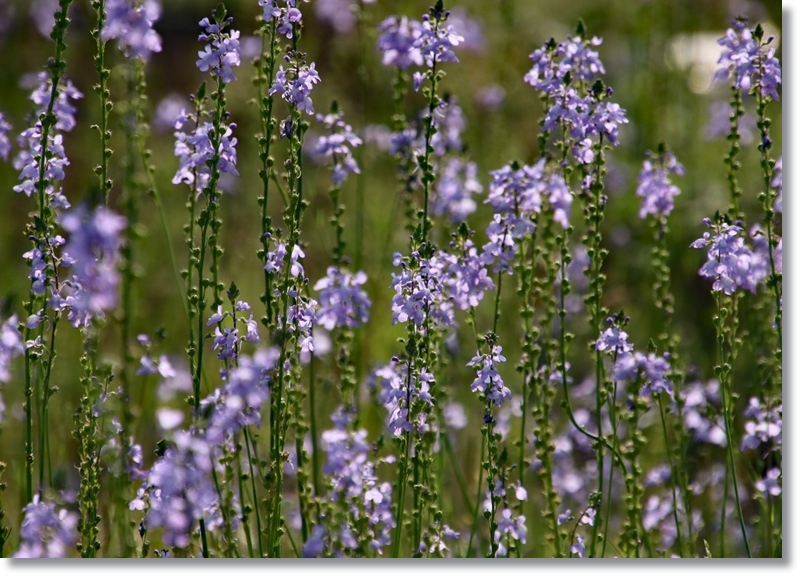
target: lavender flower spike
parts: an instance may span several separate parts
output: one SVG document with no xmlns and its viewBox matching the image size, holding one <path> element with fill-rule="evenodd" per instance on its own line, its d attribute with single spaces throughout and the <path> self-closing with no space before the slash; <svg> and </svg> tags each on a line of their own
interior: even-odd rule
<svg viewBox="0 0 800 576">
<path fill-rule="evenodd" d="M 210 22 L 208 18 L 203 18 L 199 24 L 206 30 L 198 36 L 200 41 L 211 42 L 205 46 L 203 51 L 198 52 L 199 58 L 196 63 L 200 71 L 205 72 L 210 70 L 213 76 L 219 77 L 223 83 L 227 84 L 236 79 L 232 67 L 237 67 L 241 64 L 240 54 L 239 31 L 235 30 L 224 32 L 224 28 L 233 20 L 229 19 L 220 24 Z"/>
<path fill-rule="evenodd" d="M 636 195 L 643 199 L 639 214 L 639 218 L 644 218 L 649 214 L 656 216 L 668 216 L 674 208 L 674 197 L 680 194 L 680 189 L 671 183 L 669 174 L 683 175 L 685 171 L 683 166 L 679 163 L 672 152 L 664 149 L 657 154 L 648 151 L 647 158 L 644 162 L 642 170 L 639 175 Z"/>
<path fill-rule="evenodd" d="M 23 510 L 25 514 L 20 530 L 20 549 L 14 554 L 14 558 L 65 558 L 68 550 L 77 542 L 78 536 L 77 532 L 78 514 L 63 509 L 56 511 L 55 503 L 42 501 L 37 493 L 31 502 Z"/>
<path fill-rule="evenodd" d="M 126 56 L 148 60 L 151 53 L 160 52 L 162 48 L 161 38 L 152 26 L 161 14 L 161 4 L 156 0 L 144 0 L 140 3 L 135 0 L 106 0 L 105 6 L 106 16 L 106 21 L 100 36 L 104 40 L 117 39 L 119 47 Z"/>
</svg>

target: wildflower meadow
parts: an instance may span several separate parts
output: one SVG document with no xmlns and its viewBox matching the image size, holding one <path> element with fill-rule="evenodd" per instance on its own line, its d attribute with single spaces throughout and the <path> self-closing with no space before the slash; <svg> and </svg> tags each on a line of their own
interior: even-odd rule
<svg viewBox="0 0 800 576">
<path fill-rule="evenodd" d="M 783 382 L 782 11 L 773 1 L 333 0 L 0 0 L 0 497 L 0 558 L 783 558 L 782 391 Z"/>
</svg>

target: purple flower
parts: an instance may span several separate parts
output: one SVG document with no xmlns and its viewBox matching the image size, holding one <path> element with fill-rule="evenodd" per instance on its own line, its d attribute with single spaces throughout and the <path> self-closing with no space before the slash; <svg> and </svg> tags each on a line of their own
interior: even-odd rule
<svg viewBox="0 0 800 576">
<path fill-rule="evenodd" d="M 464 42 L 464 37 L 457 33 L 452 25 L 444 25 L 447 16 L 436 15 L 433 19 L 430 15 L 424 15 L 419 34 L 414 41 L 426 66 L 432 69 L 437 63 L 448 62 L 459 62 L 453 49 Z"/>
<path fill-rule="evenodd" d="M 206 439 L 213 444 L 220 444 L 244 428 L 253 425 L 260 428 L 261 420 L 261 406 L 269 399 L 271 382 L 280 358 L 280 351 L 276 348 L 257 350 L 252 357 L 245 355 L 239 356 L 238 365 L 224 374 L 225 385 L 213 396 L 205 400 L 206 404 L 211 410 L 205 434 Z"/>
<path fill-rule="evenodd" d="M 69 320 L 75 326 L 88 326 L 93 317 L 103 317 L 105 312 L 112 309 L 116 306 L 118 294 L 119 274 L 117 268 L 121 243 L 120 235 L 127 225 L 126 219 L 103 207 L 99 207 L 90 213 L 84 205 L 60 217 L 60 224 L 70 235 L 69 241 L 65 248 L 65 252 L 72 261 L 73 274 L 70 280 L 63 285 L 62 290 L 66 294 L 64 299 L 69 308 Z"/>
<path fill-rule="evenodd" d="M 18 558 L 63 558 L 67 556 L 67 550 L 73 547 L 78 539 L 77 529 L 78 517 L 76 513 L 63 509 L 57 511 L 54 502 L 41 502 L 40 497 L 37 493 L 32 500 L 23 510 L 25 515 L 20 528 L 20 547 L 13 557 Z"/>
<path fill-rule="evenodd" d="M 638 178 L 638 187 L 635 194 L 643 199 L 639 214 L 640 218 L 644 218 L 649 214 L 666 217 L 670 214 L 674 206 L 674 197 L 680 194 L 680 189 L 671 183 L 669 174 L 681 175 L 685 173 L 684 167 L 679 163 L 672 152 L 665 150 L 656 155 L 649 151 Z"/>
<path fill-rule="evenodd" d="M 438 177 L 435 185 L 431 208 L 434 215 L 438 216 L 447 215 L 451 222 L 456 223 L 464 222 L 477 208 L 477 204 L 472 196 L 482 193 L 483 188 L 478 179 L 478 168 L 474 162 L 466 162 L 459 157 L 451 158 L 445 163 L 443 172 Z"/>
<path fill-rule="evenodd" d="M 276 29 L 278 33 L 284 36 L 288 39 L 292 39 L 294 34 L 294 25 L 302 25 L 302 13 L 297 7 L 297 0 L 283 0 L 283 7 L 278 6 L 280 0 L 259 0 L 258 4 L 263 8 L 262 20 L 267 23 L 276 21 Z"/>
<path fill-rule="evenodd" d="M 160 16 L 161 12 L 160 3 L 156 0 L 144 0 L 138 3 L 134 0 L 106 0 L 105 6 L 106 16 L 106 21 L 101 34 L 103 40 L 117 39 L 120 48 L 126 56 L 148 60 L 151 53 L 160 52 L 162 48 L 161 38 L 153 29 L 153 25 Z"/>
<path fill-rule="evenodd" d="M 414 20 L 410 20 L 406 17 L 390 16 L 383 21 L 378 27 L 378 39 L 377 44 L 378 50 L 383 53 L 382 63 L 387 66 L 396 66 L 403 70 L 408 69 L 411 65 L 420 66 L 424 63 L 418 40 L 422 33 L 422 24 Z"/>
<path fill-rule="evenodd" d="M 327 276 L 319 280 L 314 286 L 314 290 L 319 292 L 319 302 L 320 306 L 316 316 L 316 322 L 330 332 L 336 328 L 357 328 L 363 325 L 368 321 L 371 302 L 363 287 L 367 280 L 367 275 L 360 271 L 354 274 L 330 266 L 327 270 Z"/>
<path fill-rule="evenodd" d="M 0 325 L 0 383 L 8 383 L 10 380 L 10 365 L 12 360 L 24 353 L 23 342 L 23 338 L 18 328 L 18 317 L 13 315 Z M 0 414 L 0 422 L 2 422 L 2 417 Z"/>
<path fill-rule="evenodd" d="M 421 331 L 428 329 L 442 329 L 454 325 L 453 306 L 447 297 L 443 275 L 444 262 L 437 256 L 427 259 L 421 258 L 418 252 L 414 252 L 410 258 L 404 258 L 398 253 L 394 254 L 393 263 L 401 268 L 400 274 L 393 273 L 391 286 L 396 291 L 392 301 L 393 324 L 411 322 Z M 427 326 L 426 320 L 430 320 L 430 326 Z"/>
<path fill-rule="evenodd" d="M 349 174 L 361 174 L 351 149 L 361 145 L 362 141 L 353 131 L 351 127 L 343 121 L 343 113 L 336 114 L 317 115 L 317 119 L 329 133 L 319 137 L 311 152 L 312 156 L 319 161 L 330 159 L 333 165 L 332 179 L 335 186 L 341 186 Z"/>
<path fill-rule="evenodd" d="M 471 385 L 471 390 L 485 395 L 486 399 L 491 402 L 494 406 L 501 406 L 505 401 L 511 397 L 511 392 L 505 385 L 502 378 L 497 371 L 497 365 L 506 361 L 506 359 L 501 353 L 503 347 L 496 345 L 492 345 L 491 354 L 483 354 L 479 353 L 468 362 L 467 366 L 479 366 L 476 377 Z"/>
<path fill-rule="evenodd" d="M 781 480 L 780 480 L 782 473 L 779 468 L 771 468 L 767 471 L 766 476 L 755 482 L 755 486 L 757 490 L 765 494 L 768 494 L 772 496 L 776 496 L 780 495 L 782 491 Z"/>
<path fill-rule="evenodd" d="M 759 284 L 767 277 L 767 268 L 762 254 L 755 252 L 745 244 L 742 227 L 724 222 L 713 223 L 707 218 L 703 220 L 713 233 L 705 232 L 702 237 L 691 244 L 692 248 L 700 249 L 708 247 L 707 261 L 699 270 L 700 275 L 714 280 L 712 291 L 721 291 L 730 296 L 738 288 L 742 288 L 751 292 L 755 293 Z"/>
<path fill-rule="evenodd" d="M 741 450 L 752 450 L 761 449 L 763 454 L 763 449 L 780 451 L 782 444 L 782 404 L 773 408 L 762 405 L 758 398 L 752 397 L 749 402 L 744 414 L 747 419 L 744 426 L 744 433 L 741 444 Z"/>
<path fill-rule="evenodd" d="M 478 252 L 471 240 L 466 239 L 453 255 L 439 250 L 437 256 L 443 263 L 443 281 L 448 296 L 458 309 L 465 310 L 476 307 L 483 298 L 484 294 L 487 290 L 492 290 L 496 287 L 487 273 L 487 256 Z"/>
<path fill-rule="evenodd" d="M 775 101 L 779 101 L 778 87 L 781 83 L 781 68 L 780 63 L 775 56 L 775 48 L 769 46 L 773 40 L 772 36 L 764 41 L 745 25 L 744 21 L 736 19 L 726 33 L 718 42 L 724 48 L 718 62 L 722 66 L 715 75 L 715 80 L 726 79 L 730 76 L 734 77 L 733 84 L 735 88 L 745 92 L 750 92 Z"/>
<path fill-rule="evenodd" d="M 11 150 L 11 144 L 7 134 L 12 128 L 11 124 L 6 119 L 4 114 L 0 111 L 0 158 L 7 161 Z"/>
<path fill-rule="evenodd" d="M 594 48 L 602 44 L 602 39 L 594 37 L 590 40 L 579 37 L 573 38 L 568 36 L 566 40 L 557 44 L 552 40 L 532 53 L 530 57 L 533 63 L 531 70 L 524 77 L 525 82 L 537 89 L 552 97 L 556 95 L 558 89 L 566 85 L 566 78 L 568 73 L 571 79 L 589 85 L 594 82 L 596 75 L 605 74 L 605 70 L 598 53 Z"/>
<path fill-rule="evenodd" d="M 425 412 L 419 409 L 425 405 L 432 406 L 433 401 L 430 395 L 430 386 L 434 381 L 433 375 L 423 368 L 418 373 L 412 373 L 409 377 L 407 364 L 394 358 L 390 364 L 375 369 L 370 376 L 370 388 L 378 388 L 378 400 L 386 409 L 388 417 L 387 425 L 394 436 L 401 436 L 404 432 L 415 431 L 422 433 L 429 429 Z"/>
<path fill-rule="evenodd" d="M 657 356 L 651 352 L 646 355 L 638 351 L 625 353 L 618 357 L 612 370 L 612 378 L 617 381 L 636 382 L 641 379 L 642 384 L 639 393 L 644 398 L 664 392 L 671 396 L 673 392 L 671 383 L 668 379 L 668 374 L 670 370 L 670 366 L 666 356 Z"/>
<path fill-rule="evenodd" d="M 627 341 L 628 337 L 627 333 L 616 326 L 611 326 L 601 333 L 600 337 L 596 340 L 595 348 L 599 351 L 605 352 L 611 355 L 619 355 L 628 353 L 633 350 L 633 346 Z"/>
<path fill-rule="evenodd" d="M 217 494 L 212 481 L 211 475 L 213 463 L 211 457 L 212 446 L 204 439 L 190 432 L 178 431 L 173 436 L 174 443 L 153 465 L 143 489 L 149 500 L 149 506 L 146 517 L 146 523 L 149 528 L 164 528 L 162 539 L 166 545 L 181 548 L 187 548 L 191 542 L 191 535 L 195 522 L 202 518 L 206 518 L 208 528 L 212 524 L 209 517 L 212 513 L 212 509 L 217 506 Z M 144 496 L 138 496 L 130 505 L 132 509 L 140 508 Z"/>
<path fill-rule="evenodd" d="M 209 122 L 204 122 L 196 126 L 192 132 L 187 133 L 182 129 L 193 119 L 183 111 L 174 122 L 176 140 L 174 148 L 175 155 L 179 160 L 179 166 L 172 180 L 173 185 L 182 183 L 192 186 L 198 194 L 203 193 L 209 185 L 211 178 L 211 169 L 209 165 L 217 152 L 214 147 L 213 136 L 214 126 Z M 218 152 L 219 158 L 217 167 L 220 173 L 238 176 L 236 147 L 238 140 L 232 136 L 236 124 L 222 125 Z"/>
<path fill-rule="evenodd" d="M 320 78 L 313 62 L 308 66 L 303 63 L 291 65 L 285 70 L 282 64 L 276 74 L 274 85 L 269 89 L 269 96 L 280 94 L 283 99 L 291 105 L 296 106 L 298 110 L 314 115 L 313 103 L 310 94 L 315 84 L 320 83 Z M 292 59 L 291 55 L 287 55 L 286 60 L 290 64 Z"/>
<path fill-rule="evenodd" d="M 203 51 L 198 52 L 199 58 L 195 64 L 202 73 L 211 70 L 212 75 L 221 79 L 223 83 L 227 84 L 237 79 L 233 72 L 233 67 L 238 67 L 241 63 L 239 42 L 240 32 L 236 30 L 223 32 L 226 25 L 230 23 L 231 19 L 221 24 L 211 23 L 208 18 L 203 18 L 198 24 L 206 30 L 198 36 L 199 41 L 211 43 L 204 47 Z"/>
</svg>

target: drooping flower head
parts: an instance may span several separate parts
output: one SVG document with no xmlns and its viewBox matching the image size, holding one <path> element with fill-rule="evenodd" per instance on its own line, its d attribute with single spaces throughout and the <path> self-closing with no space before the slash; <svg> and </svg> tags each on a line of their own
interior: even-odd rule
<svg viewBox="0 0 800 576">
<path fill-rule="evenodd" d="M 153 28 L 154 23 L 161 16 L 161 6 L 159 0 L 105 0 L 106 21 L 100 36 L 105 41 L 116 39 L 120 48 L 126 56 L 148 60 L 152 52 L 161 52 L 162 46 L 161 38 Z"/>
</svg>

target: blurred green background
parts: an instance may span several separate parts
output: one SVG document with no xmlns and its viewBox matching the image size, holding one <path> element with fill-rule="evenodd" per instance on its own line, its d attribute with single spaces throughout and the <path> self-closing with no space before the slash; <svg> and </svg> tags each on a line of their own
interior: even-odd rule
<svg viewBox="0 0 800 576">
<path fill-rule="evenodd" d="M 728 88 L 711 82 L 720 49 L 716 42 L 736 15 L 762 22 L 780 50 L 781 5 L 778 1 L 610 0 L 448 0 L 455 21 L 468 19 L 473 34 L 459 53 L 460 64 L 447 64 L 443 90 L 457 96 L 467 121 L 464 139 L 486 191 L 490 172 L 515 159 L 527 163 L 537 159 L 537 122 L 542 112 L 537 93 L 521 79 L 530 67 L 529 54 L 550 38 L 564 39 L 582 18 L 591 34 L 604 38 L 599 52 L 607 72 L 605 79 L 631 122 L 621 129 L 621 146 L 610 153 L 604 242 L 609 249 L 604 304 L 613 312 L 623 307 L 631 319 L 631 339 L 641 350 L 658 332 L 659 317 L 652 303 L 651 230 L 638 216 L 636 178 L 646 151 L 664 140 L 686 168 L 686 176 L 674 180 L 682 191 L 670 220 L 672 285 L 676 300 L 675 329 L 680 333 L 684 361 L 696 367 L 700 378 L 710 378 L 714 359 L 710 283 L 696 275 L 705 255 L 687 246 L 705 230 L 701 219 L 727 207 L 728 194 L 723 161 L 728 146 L 723 136 L 709 137 L 713 105 L 727 102 Z M 324 112 L 335 98 L 357 132 L 368 125 L 389 124 L 392 113 L 392 71 L 382 67 L 375 46 L 377 23 L 395 13 L 419 18 L 429 5 L 421 0 L 380 0 L 365 7 L 364 28 L 341 31 L 316 16 L 314 2 L 302 6 L 305 16 L 301 48 L 316 65 L 322 80 L 312 95 L 317 112 Z M 370 144 L 363 154 L 363 244 L 357 245 L 356 178 L 349 179 L 344 190 L 347 251 L 369 276 L 368 289 L 373 302 L 371 322 L 360 334 L 360 376 L 401 350 L 395 341 L 403 329 L 391 326 L 391 253 L 407 249 L 393 160 Z M 237 123 L 240 180 L 222 201 L 222 281 L 234 280 L 256 311 L 263 277 L 256 255 L 260 226 L 255 203 L 261 187 L 257 172 L 255 89 L 251 83 L 253 68 L 245 59 L 227 93 L 233 122 Z M 136 286 L 136 334 L 164 326 L 168 337 L 161 350 L 180 365 L 189 334 L 154 201 L 144 196 L 141 203 L 142 239 L 137 250 L 142 275 Z M 96 80 L 90 31 L 94 21 L 88 1 L 73 2 L 66 55 L 67 75 L 85 95 L 78 105 L 78 127 L 64 137 L 70 165 L 64 188 L 73 205 L 97 182 L 91 170 L 100 157 L 97 135 L 88 127 L 98 119 L 98 100 L 90 88 Z M 50 2 L 0 0 L 0 109 L 13 125 L 12 137 L 24 129 L 31 106 L 19 81 L 25 74 L 41 71 L 53 50 L 49 39 L 40 33 L 33 13 Z M 153 114 L 164 97 L 188 98 L 204 78 L 195 66 L 200 21 L 217 3 L 209 0 L 163 0 L 163 13 L 155 28 L 163 38 L 163 51 L 152 58 L 147 69 L 148 93 Z M 18 175 L 9 163 L 0 163 L 0 188 L 5 196 L 0 211 L 0 296 L 19 312 L 28 290 L 27 269 L 21 254 L 29 248 L 23 230 L 34 201 L 12 191 Z M 64 440 L 52 446 L 66 485 L 75 488 L 71 419 L 78 401 L 78 334 L 64 323 L 58 337 L 56 437 Z M 311 204 L 304 221 L 308 277 L 314 282 L 331 262 L 329 172 L 307 161 L 306 184 Z M 177 167 L 171 128 L 153 120 L 150 145 L 179 267 L 187 261 L 182 229 L 186 221 L 186 188 L 169 183 Z M 21 440 L 22 364 L 18 360 L 13 381 L 1 388 L 8 412 L 0 430 L 0 458 L 10 463 L 6 504 L 13 523 L 18 508 L 24 448 Z M 472 478 L 479 441 L 480 402 L 469 393 L 472 372 L 464 366 L 473 348 L 466 330 L 446 386 L 464 404 L 472 426 L 463 432 L 464 468 Z M 507 285 L 499 331 L 511 375 L 519 354 L 519 327 L 516 298 Z M 157 383 L 153 377 L 141 380 L 138 435 L 148 459 L 157 438 L 152 411 Z M 741 155 L 745 208 L 751 222 L 758 218 L 759 157 L 753 140 Z M 225 3 L 244 42 L 254 34 L 259 9 L 255 0 L 231 0 Z M 569 326 L 578 336 L 571 349 L 575 381 L 579 382 L 589 358 L 585 346 L 589 321 L 581 312 Z M 480 90 L 500 85 L 505 97 L 498 109 L 481 105 Z M 781 151 L 781 112 L 779 104 L 771 106 L 775 157 Z M 118 357 L 117 327 L 111 320 L 103 338 L 108 357 Z M 481 207 L 470 219 L 480 245 L 489 214 Z M 424 104 L 418 94 L 407 100 L 407 116 L 415 116 Z M 331 389 L 321 411 L 323 428 L 337 397 Z M 120 173 L 120 151 L 112 159 L 112 177 Z M 377 428 L 384 415 L 373 410 L 370 427 Z M 122 55 L 111 50 L 111 69 L 122 63 Z M 580 204 L 575 202 L 572 220 L 581 222 Z M 749 368 L 745 357 L 741 382 L 746 382 Z"/>
</svg>

